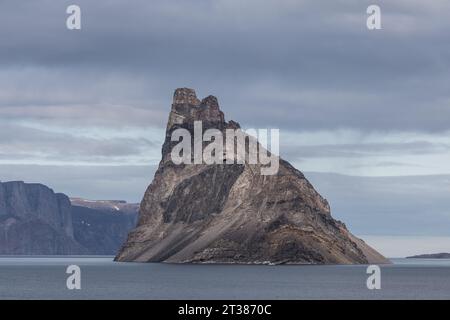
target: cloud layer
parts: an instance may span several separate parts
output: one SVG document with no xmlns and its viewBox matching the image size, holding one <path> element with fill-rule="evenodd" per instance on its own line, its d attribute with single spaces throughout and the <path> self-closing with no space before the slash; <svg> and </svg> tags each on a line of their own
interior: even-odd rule
<svg viewBox="0 0 450 320">
<path fill-rule="evenodd" d="M 450 25 L 448 1 L 442 0 L 425 6 L 422 1 L 381 1 L 383 29 L 375 32 L 368 31 L 365 25 L 367 3 L 363 1 L 244 1 L 151 1 L 135 0 L 126 2 L 114 0 L 104 6 L 101 2 L 79 1 L 82 11 L 82 31 L 69 31 L 65 27 L 67 1 L 38 0 L 19 4 L 15 1 L 3 1 L 1 5 L 0 37 L 7 40 L 0 43 L 1 88 L 0 104 L 7 107 L 44 105 L 63 108 L 69 114 L 76 113 L 77 106 L 120 105 L 135 108 L 135 112 L 124 114 L 124 120 L 139 124 L 136 108 L 152 109 L 158 120 L 147 119 L 161 126 L 174 88 L 184 86 L 196 87 L 201 95 L 216 94 L 226 107 L 228 115 L 250 125 L 286 127 L 305 130 L 349 127 L 362 130 L 419 130 L 431 132 L 442 132 L 450 129 L 450 112 L 448 90 L 450 63 L 448 56 L 450 45 L 446 38 Z"/>
</svg>

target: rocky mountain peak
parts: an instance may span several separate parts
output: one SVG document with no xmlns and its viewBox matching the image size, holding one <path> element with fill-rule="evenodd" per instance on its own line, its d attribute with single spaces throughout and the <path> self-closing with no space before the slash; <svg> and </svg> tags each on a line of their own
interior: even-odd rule
<svg viewBox="0 0 450 320">
<path fill-rule="evenodd" d="M 208 96 L 199 102 L 193 89 L 182 88 L 176 90 L 162 150 L 162 157 L 158 169 L 141 202 L 137 227 L 130 233 L 126 242 L 116 257 L 118 261 L 216 263 L 280 263 L 319 264 L 386 263 L 386 259 L 348 231 L 344 224 L 332 218 L 328 203 L 314 188 L 301 172 L 284 160 L 279 159 L 279 169 L 272 175 L 262 175 L 256 165 L 245 163 L 173 163 L 169 155 L 176 144 L 171 139 L 171 133 L 179 127 L 195 133 L 195 121 L 202 121 L 203 130 L 213 128 L 223 131 L 229 128 L 239 128 L 239 123 L 232 121 L 226 122 L 215 96 Z M 209 144 L 205 143 L 200 147 L 207 148 Z M 243 148 L 247 154 L 250 149 Z"/>
<path fill-rule="evenodd" d="M 219 107 L 218 99 L 214 96 L 210 95 L 201 100 L 201 106 L 205 108 L 209 108 L 217 110 L 221 109 Z"/>
<path fill-rule="evenodd" d="M 197 97 L 195 91 L 195 90 L 188 88 L 179 88 L 175 90 L 173 97 L 173 105 L 183 105 L 185 104 L 193 106 L 198 106 L 200 105 L 200 101 Z"/>
<path fill-rule="evenodd" d="M 200 101 L 196 95 L 195 90 L 188 88 L 177 88 L 174 93 L 172 108 L 169 116 L 169 120 L 167 126 L 168 131 L 175 125 L 181 126 L 187 123 L 192 123 L 195 121 L 201 121 L 207 123 L 219 123 L 224 124 L 225 120 L 224 115 L 219 106 L 218 99 L 214 96 L 210 95 Z"/>
</svg>

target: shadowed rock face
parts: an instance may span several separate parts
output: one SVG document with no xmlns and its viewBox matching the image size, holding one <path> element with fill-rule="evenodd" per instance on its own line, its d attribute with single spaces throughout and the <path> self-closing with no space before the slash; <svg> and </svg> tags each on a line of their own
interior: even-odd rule
<svg viewBox="0 0 450 320">
<path fill-rule="evenodd" d="M 89 254 L 102 255 L 115 255 L 126 239 L 128 232 L 134 228 L 136 224 L 137 209 L 133 212 L 124 212 L 120 210 L 97 207 L 96 209 L 83 206 L 77 206 L 73 205 L 72 210 L 74 230 L 74 238 L 78 243 L 89 250 Z M 131 208 L 126 209 L 131 210 Z"/>
<path fill-rule="evenodd" d="M 68 255 L 91 254 L 115 254 L 131 229 L 135 226 L 135 219 L 137 212 L 136 206 L 122 202 L 89 201 L 77 199 L 78 206 L 73 206 L 66 195 L 57 193 L 42 184 L 29 184 L 18 181 L 0 183 L 0 254 L 17 255 Z M 94 208 L 87 208 L 82 205 L 91 206 Z"/>
<path fill-rule="evenodd" d="M 88 253 L 87 249 L 83 247 L 74 240 L 70 200 L 66 195 L 54 193 L 50 188 L 40 184 L 27 184 L 17 181 L 0 183 L 0 254 L 81 254 Z"/>
<path fill-rule="evenodd" d="M 260 175 L 260 165 L 247 164 L 198 164 L 174 165 L 169 154 L 176 143 L 171 141 L 171 133 L 178 128 L 188 129 L 193 135 L 194 121 L 202 121 L 204 131 L 210 128 L 222 130 L 240 128 L 239 124 L 233 121 L 226 122 L 215 97 L 210 96 L 200 101 L 191 88 L 176 89 L 168 122 L 165 141 L 162 148 L 162 159 L 153 181 L 148 188 L 141 203 L 138 225 L 129 235 L 128 239 L 116 257 L 117 261 L 219 263 L 277 263 L 317 264 L 388 263 L 386 259 L 359 239 L 350 234 L 344 224 L 331 218 L 328 202 L 318 194 L 302 173 L 281 158 L 278 173 L 274 175 Z"/>
</svg>

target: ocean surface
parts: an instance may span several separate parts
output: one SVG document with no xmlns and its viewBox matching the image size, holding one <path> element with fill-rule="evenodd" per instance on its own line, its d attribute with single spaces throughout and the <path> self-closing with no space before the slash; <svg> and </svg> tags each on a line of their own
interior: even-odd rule
<svg viewBox="0 0 450 320">
<path fill-rule="evenodd" d="M 301 266 L 287 265 L 276 266 L 258 265 L 186 265 L 147 263 L 121 263 L 113 262 L 113 257 L 84 256 L 80 257 L 22 257 L 0 256 L 0 299 L 450 299 L 450 259 L 390 259 L 394 264 L 381 266 L 381 290 L 367 290 L 366 282 L 369 275 L 366 272 L 367 266 L 344 266 L 340 265 L 318 266 L 305 265 Z M 66 284 L 69 275 L 65 271 L 69 265 L 78 265 L 81 270 L 81 290 L 68 290 Z"/>
</svg>

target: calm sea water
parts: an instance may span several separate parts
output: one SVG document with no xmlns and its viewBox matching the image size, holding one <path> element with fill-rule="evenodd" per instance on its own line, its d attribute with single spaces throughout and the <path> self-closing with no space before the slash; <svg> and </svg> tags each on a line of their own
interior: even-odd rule
<svg viewBox="0 0 450 320">
<path fill-rule="evenodd" d="M 450 299 L 450 260 L 416 259 L 392 259 L 393 265 L 381 266 L 381 290 L 368 290 L 366 286 L 366 266 L 261 266 L 239 265 L 189 265 L 126 263 L 117 263 L 112 261 L 112 257 L 85 257 L 0 257 L 0 299 Z M 73 264 L 81 267 L 81 290 L 67 290 L 66 285 L 66 267 Z"/>
</svg>

